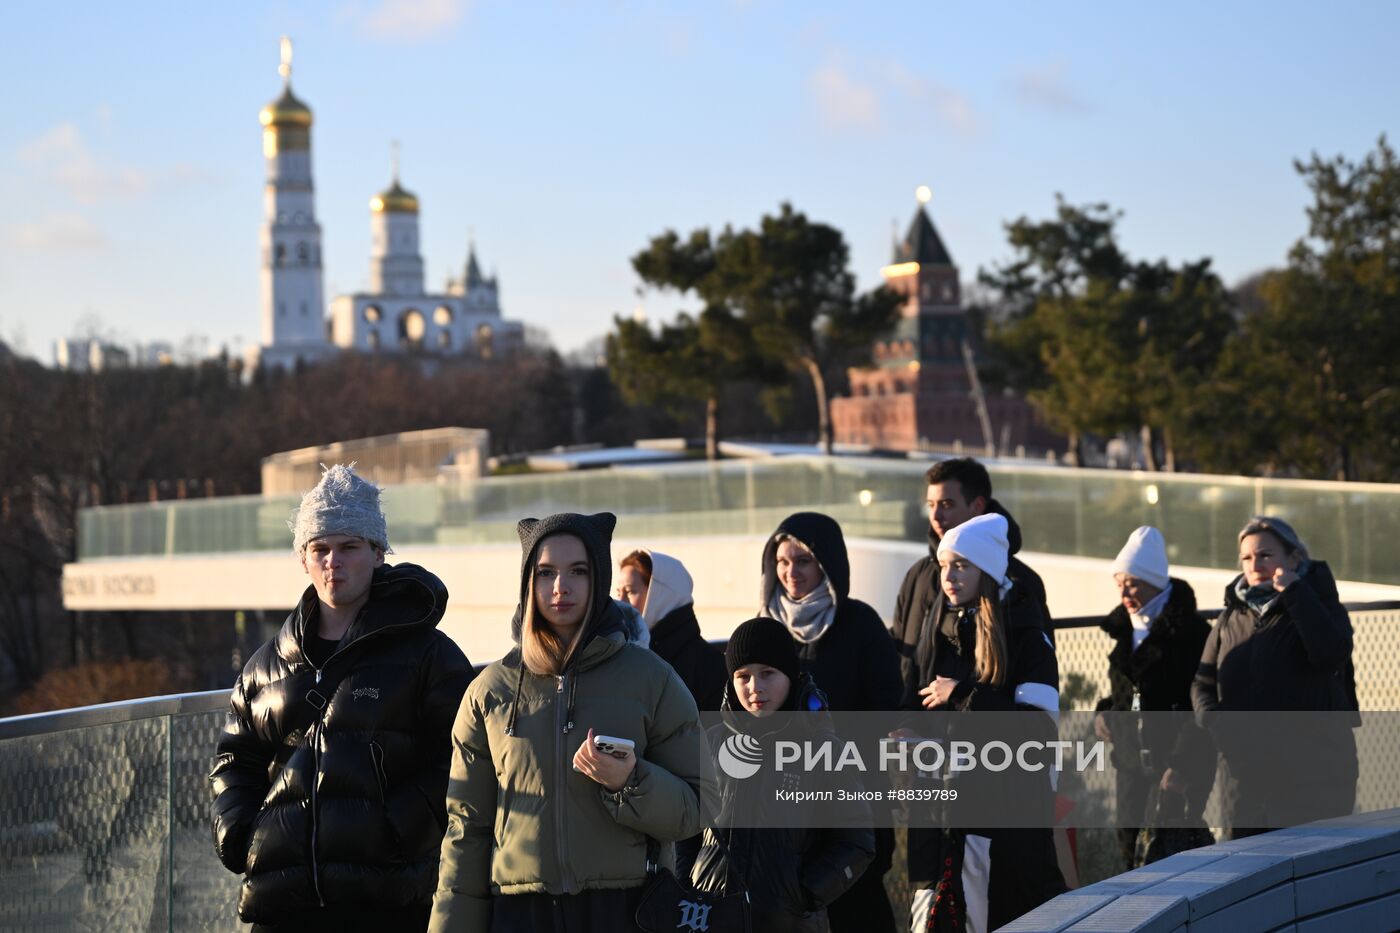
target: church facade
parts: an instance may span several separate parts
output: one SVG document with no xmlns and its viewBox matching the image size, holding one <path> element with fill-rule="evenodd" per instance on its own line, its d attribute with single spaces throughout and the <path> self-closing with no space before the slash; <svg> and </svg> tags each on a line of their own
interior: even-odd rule
<svg viewBox="0 0 1400 933">
<path fill-rule="evenodd" d="M 459 278 L 450 279 L 440 293 L 427 290 L 419 241 L 419 199 L 401 185 L 396 168 L 390 187 L 370 199 L 371 254 L 367 290 L 334 298 L 327 313 L 322 289 L 323 275 L 320 225 L 316 218 L 311 156 L 312 111 L 291 92 L 290 44 L 283 39 L 283 94 L 260 111 L 266 178 L 261 246 L 261 327 L 259 345 L 250 352 L 249 367 L 287 368 L 315 363 L 345 351 L 467 356 L 485 359 L 511 354 L 523 345 L 523 324 L 501 316 L 497 279 L 482 275 L 473 244 Z"/>
</svg>

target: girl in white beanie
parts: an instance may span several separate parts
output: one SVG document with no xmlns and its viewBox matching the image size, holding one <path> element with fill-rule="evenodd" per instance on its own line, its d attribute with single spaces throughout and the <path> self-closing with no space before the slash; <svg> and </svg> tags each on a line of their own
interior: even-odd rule
<svg viewBox="0 0 1400 933">
<path fill-rule="evenodd" d="M 1058 668 L 1037 600 L 1012 585 L 1006 574 L 1008 560 L 1007 521 L 999 514 L 974 517 L 947 532 L 937 549 L 942 591 L 934 603 L 913 658 L 905 662 L 905 707 L 912 710 L 971 711 L 1038 710 L 1052 717 L 1058 713 Z M 914 933 L 947 930 L 983 931 L 999 928 L 1067 889 L 1057 862 L 1051 828 L 1036 829 L 909 829 L 909 876 L 915 890 L 910 925 Z M 1024 796 L 1044 802 L 1047 814 L 1054 804 L 1050 781 L 1038 775 L 1022 784 Z M 1051 718 L 1026 724 L 1047 734 L 1055 732 Z"/>
</svg>

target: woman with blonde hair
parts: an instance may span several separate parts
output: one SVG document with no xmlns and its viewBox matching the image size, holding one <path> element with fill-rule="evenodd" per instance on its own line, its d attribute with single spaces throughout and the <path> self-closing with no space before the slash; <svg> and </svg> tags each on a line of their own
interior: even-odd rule
<svg viewBox="0 0 1400 933">
<path fill-rule="evenodd" d="M 1029 725 L 1051 733 L 1058 710 L 1058 668 L 1054 649 L 1046 634 L 1039 602 L 1005 576 L 1008 562 L 1007 521 L 999 514 L 971 518 L 947 532 L 937 547 L 941 586 L 905 677 L 905 709 L 962 712 L 1027 710 L 1049 714 Z M 999 928 L 1065 890 L 1048 819 L 1043 827 L 1018 829 L 909 829 L 909 878 L 915 893 L 910 915 L 913 933 L 948 930 L 984 931 Z M 1053 789 L 1047 774 L 1024 788 L 1050 814 L 1053 804 Z M 909 738 L 903 729 L 895 737 Z"/>
<path fill-rule="evenodd" d="M 448 821 L 430 930 L 434 933 L 504 931 L 610 933 L 635 929 L 634 916 L 648 878 L 648 840 L 671 841 L 695 835 L 703 824 L 700 799 L 714 787 L 695 702 L 675 672 L 651 651 L 627 641 L 618 606 L 610 597 L 612 514 L 564 514 L 519 522 L 522 551 L 520 602 L 512 626 L 518 648 L 480 673 L 461 703 L 452 735 L 453 757 L 447 804 Z"/>
<path fill-rule="evenodd" d="M 1328 564 L 1313 558 L 1292 525 L 1277 517 L 1255 516 L 1248 520 L 1238 535 L 1240 573 L 1225 590 L 1225 607 L 1207 638 L 1190 694 L 1199 723 L 1213 733 L 1222 752 L 1221 800 L 1233 839 L 1280 827 L 1350 814 L 1355 806 L 1358 765 L 1352 726 L 1359 725 L 1352 654 L 1353 630 Z M 1287 743 L 1278 741 L 1273 730 L 1260 729 L 1260 718 L 1233 715 L 1245 711 L 1290 712 Z M 1307 750 L 1306 765 L 1298 763 L 1298 749 Z"/>
</svg>

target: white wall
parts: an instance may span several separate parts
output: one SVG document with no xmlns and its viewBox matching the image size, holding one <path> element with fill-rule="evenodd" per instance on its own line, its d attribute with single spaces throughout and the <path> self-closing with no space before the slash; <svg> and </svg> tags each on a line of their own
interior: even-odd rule
<svg viewBox="0 0 1400 933">
<path fill-rule="evenodd" d="M 289 609 L 309 582 L 290 550 L 283 552 L 102 560 L 64 566 L 65 607 L 74 610 L 163 611 L 197 609 Z M 449 607 L 442 626 L 478 664 L 500 656 L 510 647 L 509 622 L 518 598 L 520 553 L 517 545 L 460 545 L 405 548 L 390 557 L 391 562 L 417 562 L 442 577 L 449 590 Z M 760 554 L 765 538 L 747 535 L 614 541 L 613 554 L 618 558 L 641 545 L 682 559 L 694 578 L 696 610 L 705 636 L 722 639 L 757 610 Z M 1058 617 L 1104 614 L 1117 602 L 1107 560 L 1030 553 L 1020 555 L 1044 580 L 1052 613 Z M 891 617 L 899 585 L 908 567 L 928 550 L 924 544 L 862 539 L 848 540 L 852 574 L 852 595 L 871 604 L 887 620 Z M 1172 573 L 1192 584 L 1202 608 L 1218 607 L 1234 571 L 1176 567 Z M 1343 601 L 1400 600 L 1400 586 L 1340 583 Z"/>
</svg>

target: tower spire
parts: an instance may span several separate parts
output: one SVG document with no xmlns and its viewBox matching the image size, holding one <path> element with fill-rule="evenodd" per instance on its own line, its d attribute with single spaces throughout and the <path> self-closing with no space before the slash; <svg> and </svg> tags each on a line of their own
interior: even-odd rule
<svg viewBox="0 0 1400 933">
<path fill-rule="evenodd" d="M 283 35 L 280 41 L 280 62 L 278 71 L 284 80 L 284 86 L 290 89 L 290 80 L 292 69 L 293 46 L 290 37 Z"/>
<path fill-rule="evenodd" d="M 400 144 L 398 140 L 393 140 L 391 143 L 391 170 L 393 183 L 398 184 L 400 175 Z"/>
</svg>

